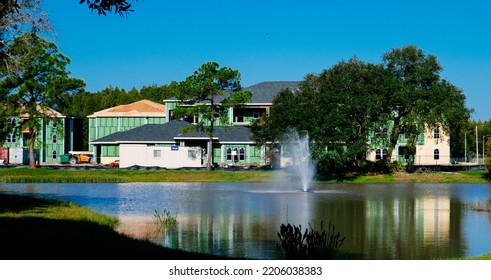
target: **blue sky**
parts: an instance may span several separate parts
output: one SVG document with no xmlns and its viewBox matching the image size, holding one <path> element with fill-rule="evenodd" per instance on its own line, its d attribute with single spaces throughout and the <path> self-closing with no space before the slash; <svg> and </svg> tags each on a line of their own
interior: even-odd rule
<svg viewBox="0 0 491 280">
<path fill-rule="evenodd" d="M 420 48 L 427 54 L 435 55 L 444 69 L 440 75 L 463 91 L 467 99 L 467 106 L 475 109 L 472 119 L 486 121 L 491 119 L 491 1 L 480 0 L 452 1 L 413 0 L 409 1 L 387 0 L 376 1 L 348 0 L 251 0 L 244 1 L 218 0 L 146 0 L 133 3 L 134 12 L 124 19 L 117 15 L 99 16 L 77 0 L 44 0 L 43 8 L 48 14 L 56 32 L 54 40 L 62 53 L 71 58 L 70 70 L 73 76 L 85 80 L 88 91 L 98 91 L 110 86 L 128 89 L 154 85 L 161 85 L 183 80 L 205 62 L 215 61 L 224 66 L 238 70 L 241 74 L 243 87 L 266 81 L 300 81 L 309 73 L 319 73 L 343 60 L 357 56 L 362 61 L 381 63 L 383 54 L 395 48 L 414 45 Z"/>
</svg>

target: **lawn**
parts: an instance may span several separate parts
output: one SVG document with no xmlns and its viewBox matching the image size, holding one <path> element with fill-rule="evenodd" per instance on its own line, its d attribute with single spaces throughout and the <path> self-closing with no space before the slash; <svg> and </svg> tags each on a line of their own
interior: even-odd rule
<svg viewBox="0 0 491 280">
<path fill-rule="evenodd" d="M 295 176 L 283 170 L 251 170 L 229 171 L 220 170 L 210 172 L 203 170 L 134 170 L 112 169 L 79 169 L 73 170 L 41 168 L 32 169 L 24 167 L 16 168 L 0 168 L 0 182 L 11 183 L 113 183 L 136 182 L 258 182 L 291 181 Z M 350 175 L 322 181 L 326 183 L 445 183 L 458 183 L 485 184 L 489 183 L 486 170 L 480 171 L 440 172 L 414 173 L 398 172 L 393 174 L 371 175 Z"/>
</svg>

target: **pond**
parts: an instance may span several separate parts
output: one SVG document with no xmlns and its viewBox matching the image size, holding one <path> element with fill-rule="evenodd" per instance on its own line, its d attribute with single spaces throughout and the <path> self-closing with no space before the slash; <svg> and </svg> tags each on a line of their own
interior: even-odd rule
<svg viewBox="0 0 491 280">
<path fill-rule="evenodd" d="M 275 247 L 279 240 L 277 234 L 281 224 L 302 225 L 303 230 L 310 224 L 318 230 L 322 224 L 326 229 L 330 221 L 345 239 L 340 250 L 356 255 L 358 259 L 388 259 L 425 260 L 479 255 L 491 252 L 491 214 L 486 211 L 476 211 L 472 206 L 487 204 L 491 198 L 491 185 L 473 184 L 314 184 L 308 192 L 301 191 L 297 185 L 281 183 L 127 183 L 123 184 L 0 184 L 0 192 L 27 194 L 70 201 L 102 213 L 118 217 L 121 222 L 118 230 L 136 238 L 148 239 L 163 246 L 191 251 L 254 259 L 282 259 L 282 253 Z M 177 216 L 177 226 L 158 231 L 154 214 L 156 210 L 161 214 L 165 210 Z"/>
</svg>

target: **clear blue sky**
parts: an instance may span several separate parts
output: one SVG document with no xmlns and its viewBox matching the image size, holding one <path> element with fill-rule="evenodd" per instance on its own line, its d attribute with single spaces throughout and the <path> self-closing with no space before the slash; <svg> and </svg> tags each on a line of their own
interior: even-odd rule
<svg viewBox="0 0 491 280">
<path fill-rule="evenodd" d="M 472 119 L 486 121 L 491 119 L 491 1 L 483 0 L 448 1 L 417 0 L 410 1 L 386 0 L 377 1 L 347 0 L 252 0 L 235 1 L 231 0 L 146 0 L 133 3 L 134 12 L 124 19 L 117 15 L 99 16 L 77 0 L 44 0 L 43 7 L 48 14 L 56 31 L 55 41 L 61 52 L 71 58 L 70 70 L 73 77 L 84 79 L 90 92 L 98 91 L 110 86 L 128 89 L 154 85 L 161 85 L 183 80 L 204 63 L 213 61 L 241 72 L 243 87 L 266 81 L 300 81 L 309 73 L 319 73 L 343 60 L 347 60 L 355 56 L 364 61 L 378 63 L 382 61 L 382 55 L 392 49 L 412 44 L 420 48 L 427 54 L 436 55 L 444 69 L 440 75 L 464 91 L 467 99 L 467 106 L 475 109 Z"/>
</svg>

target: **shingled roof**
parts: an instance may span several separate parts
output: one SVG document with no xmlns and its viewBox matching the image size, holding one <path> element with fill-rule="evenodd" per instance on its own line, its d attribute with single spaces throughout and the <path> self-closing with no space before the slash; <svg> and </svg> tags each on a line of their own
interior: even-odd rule
<svg viewBox="0 0 491 280">
<path fill-rule="evenodd" d="M 258 103 L 271 104 L 276 94 L 285 89 L 289 89 L 293 91 L 297 91 L 299 87 L 300 82 L 296 81 L 267 81 L 244 88 L 244 90 L 253 92 L 252 99 L 248 103 Z"/>
<path fill-rule="evenodd" d="M 252 99 L 245 104 L 263 104 L 268 105 L 272 104 L 273 100 L 277 93 L 285 89 L 289 89 L 293 91 L 297 91 L 299 87 L 299 81 L 266 81 L 254 85 L 243 88 L 243 90 L 252 92 Z M 219 96 L 215 102 L 219 103 L 227 96 Z M 175 97 L 163 101 L 176 101 Z M 207 103 L 207 101 L 204 102 Z"/>
<path fill-rule="evenodd" d="M 166 108 L 164 104 L 162 104 L 148 100 L 142 100 L 129 104 L 121 105 L 102 110 L 94 113 L 87 118 L 104 117 L 166 117 Z"/>
<path fill-rule="evenodd" d="M 148 124 L 126 131 L 113 133 L 113 134 L 91 141 L 91 144 L 110 144 L 133 143 L 150 143 L 154 144 L 163 143 L 173 143 L 177 140 L 207 139 L 208 137 L 204 132 L 191 132 L 183 133 L 183 128 L 193 125 L 187 121 L 173 120 L 164 124 Z M 251 142 L 250 138 L 251 134 L 249 128 L 238 126 L 236 127 L 227 128 L 221 127 L 215 127 L 214 132 L 214 138 L 219 140 L 219 142 Z"/>
</svg>

